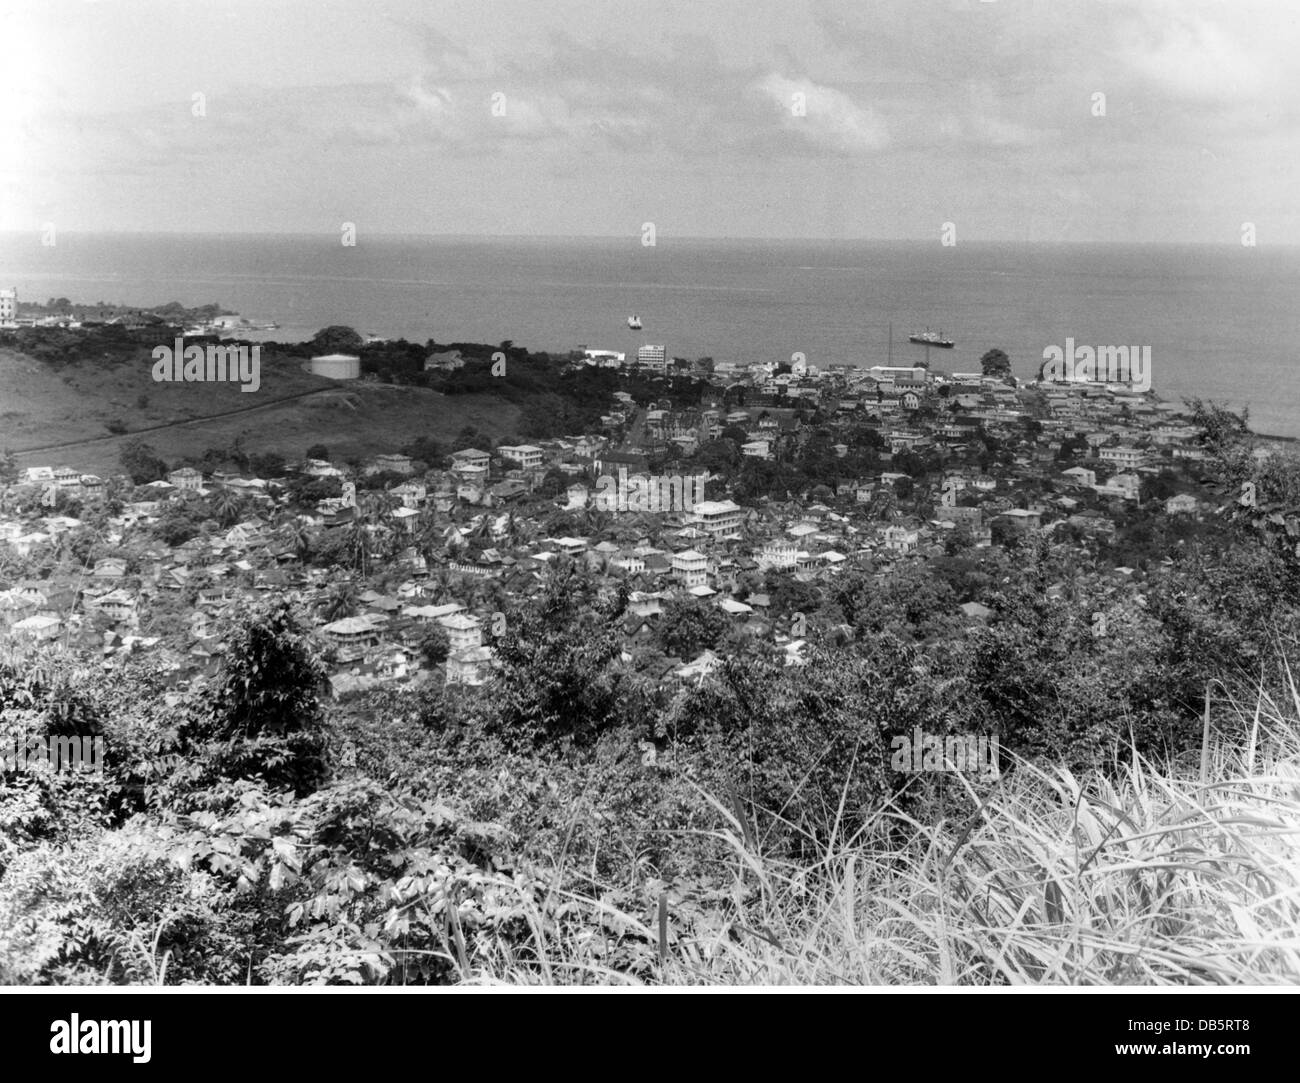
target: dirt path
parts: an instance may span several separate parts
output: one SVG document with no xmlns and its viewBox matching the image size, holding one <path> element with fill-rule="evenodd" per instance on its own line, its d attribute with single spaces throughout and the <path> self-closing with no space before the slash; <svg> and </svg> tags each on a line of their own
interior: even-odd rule
<svg viewBox="0 0 1300 1083">
<path fill-rule="evenodd" d="M 313 395 L 336 392 L 339 388 L 329 387 L 291 394 L 268 401 L 241 408 L 209 414 L 180 421 L 170 422 L 133 429 L 124 433 L 112 434 L 21 449 L 11 449 L 16 459 L 35 454 L 86 446 L 112 441 L 129 439 L 139 435 L 186 426 L 206 424 L 213 421 L 267 409 Z"/>
</svg>

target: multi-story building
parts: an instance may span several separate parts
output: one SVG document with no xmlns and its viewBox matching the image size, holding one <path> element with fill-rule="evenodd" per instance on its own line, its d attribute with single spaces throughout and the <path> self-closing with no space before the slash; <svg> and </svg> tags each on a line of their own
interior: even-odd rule
<svg viewBox="0 0 1300 1083">
<path fill-rule="evenodd" d="M 791 568 L 797 565 L 799 550 L 794 543 L 781 540 L 775 540 L 764 545 L 756 559 L 759 569 L 765 569 L 771 567 L 783 569 Z"/>
<path fill-rule="evenodd" d="M 715 539 L 733 533 L 740 527 L 744 513 L 740 506 L 729 500 L 723 501 L 701 501 L 694 506 L 693 512 L 696 525 Z"/>
<path fill-rule="evenodd" d="M 451 654 L 459 654 L 482 646 L 482 631 L 478 618 L 463 612 L 458 612 L 439 619 L 437 623 L 447 632 Z"/>
<path fill-rule="evenodd" d="M 637 350 L 637 365 L 661 373 L 666 372 L 667 364 L 666 347 L 662 345 L 644 345 Z"/>
<path fill-rule="evenodd" d="M 1118 446 L 1116 447 L 1102 447 L 1098 449 L 1098 455 L 1102 461 L 1112 463 L 1121 468 L 1128 469 L 1140 465 L 1146 455 L 1142 450 L 1127 446 Z"/>
<path fill-rule="evenodd" d="M 899 526 L 891 526 L 884 529 L 883 545 L 888 551 L 906 555 L 915 552 L 919 543 L 919 531 Z"/>
<path fill-rule="evenodd" d="M 168 482 L 182 491 L 200 491 L 202 487 L 202 475 L 199 471 L 189 467 L 185 467 L 168 473 Z"/>
<path fill-rule="evenodd" d="M 0 323 L 6 323 L 15 321 L 17 317 L 17 288 L 0 289 Z"/>
<path fill-rule="evenodd" d="M 540 467 L 543 463 L 544 453 L 542 448 L 531 445 L 519 445 L 515 446 L 501 446 L 497 448 L 498 454 L 515 462 L 523 469 L 532 469 Z"/>
<path fill-rule="evenodd" d="M 691 548 L 682 552 L 673 554 L 671 560 L 673 576 L 687 588 L 707 584 L 707 556 Z"/>
</svg>

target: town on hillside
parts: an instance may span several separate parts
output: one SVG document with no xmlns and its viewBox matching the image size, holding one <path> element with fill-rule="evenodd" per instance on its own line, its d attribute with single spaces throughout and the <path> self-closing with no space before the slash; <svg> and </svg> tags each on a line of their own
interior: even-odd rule
<svg viewBox="0 0 1300 1083">
<path fill-rule="evenodd" d="M 482 686 L 494 681 L 495 648 L 515 610 L 541 591 L 549 570 L 568 567 L 607 594 L 624 593 L 622 664 L 650 682 L 702 682 L 730 651 L 761 650 L 799 666 L 810 641 L 835 635 L 844 618 L 829 603 L 841 578 L 854 575 L 884 590 L 931 566 L 956 588 L 908 633 L 919 637 L 956 634 L 990 615 L 976 582 L 1006 572 L 1019 548 L 1034 541 L 1090 556 L 1078 572 L 1123 604 L 1140 602 L 1145 583 L 1170 563 L 1168 549 L 1196 536 L 1219 512 L 1223 494 L 1202 477 L 1206 435 L 1191 406 L 1171 404 L 1122 383 L 1016 381 L 1005 353 L 990 349 L 977 372 L 941 372 L 922 365 L 749 363 L 671 358 L 663 346 L 646 346 L 634 355 L 582 348 L 548 368 L 554 380 L 580 385 L 599 376 L 611 390 L 583 430 L 531 439 L 411 431 L 408 443 L 344 462 L 327 443 L 255 456 L 220 448 L 169 464 L 139 440 L 126 445 L 118 473 L 100 477 L 49 461 L 5 459 L 0 489 L 0 633 L 12 643 L 63 649 L 108 670 L 139 654 L 155 660 L 178 691 L 200 688 L 218 671 L 226 622 L 268 596 L 287 598 L 306 615 L 329 667 L 328 694 L 337 698 L 379 687 Z M 433 346 L 418 375 L 429 387 L 447 386 L 476 372 L 490 385 L 489 353 Z M 312 359 L 312 370 L 340 381 L 375 379 L 373 363 L 334 352 Z M 1047 596 L 1065 603 L 1082 588 L 1078 579 L 1050 584 Z"/>
</svg>

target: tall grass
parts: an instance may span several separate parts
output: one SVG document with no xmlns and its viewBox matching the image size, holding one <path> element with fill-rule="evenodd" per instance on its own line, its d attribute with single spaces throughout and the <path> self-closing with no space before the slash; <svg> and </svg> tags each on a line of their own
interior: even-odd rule
<svg viewBox="0 0 1300 1083">
<path fill-rule="evenodd" d="M 485 965 L 460 970 L 464 982 L 724 984 L 1194 985 L 1300 983 L 1300 698 L 1292 685 L 1282 706 L 1261 691 L 1251 712 L 1234 709 L 1227 728 L 1208 732 L 1198 763 L 1155 763 L 1130 751 L 1105 769 L 1083 776 L 1021 763 L 990 790 L 970 795 L 977 812 L 961 821 L 926 823 L 889 808 L 855 838 L 843 838 L 837 823 L 812 860 L 796 864 L 764 853 L 761 834 L 733 800 L 711 798 L 730 857 L 730 890 L 702 900 L 679 898 L 658 881 L 645 885 L 645 909 L 555 890 L 547 910 L 521 899 L 530 931 L 526 946 L 489 946 Z"/>
</svg>

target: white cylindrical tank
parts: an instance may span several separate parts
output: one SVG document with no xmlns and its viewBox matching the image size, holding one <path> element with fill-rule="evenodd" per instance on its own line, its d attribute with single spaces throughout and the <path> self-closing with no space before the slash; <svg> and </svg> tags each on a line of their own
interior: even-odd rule
<svg viewBox="0 0 1300 1083">
<path fill-rule="evenodd" d="M 354 379 L 360 378 L 360 358 L 354 355 L 340 354 L 330 354 L 311 358 L 310 365 L 310 371 L 314 374 L 337 380 Z"/>
</svg>

